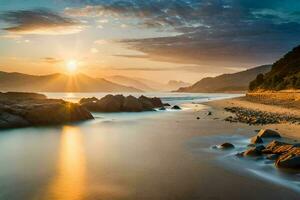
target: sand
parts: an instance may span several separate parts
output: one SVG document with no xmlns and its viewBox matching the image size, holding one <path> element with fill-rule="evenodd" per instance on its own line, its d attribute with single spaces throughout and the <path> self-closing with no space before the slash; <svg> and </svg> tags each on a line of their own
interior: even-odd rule
<svg viewBox="0 0 300 200">
<path fill-rule="evenodd" d="M 298 117 L 300 117 L 300 109 L 296 109 L 293 107 L 289 108 L 285 107 L 283 107 L 277 104 L 275 105 L 269 105 L 251 101 L 249 101 L 249 98 L 243 97 L 238 97 L 240 98 L 235 98 L 222 100 L 218 100 L 205 103 L 204 104 L 211 107 L 214 111 L 216 116 L 223 119 L 227 116 L 233 115 L 232 114 L 224 111 L 225 106 L 226 107 L 239 107 L 266 112 L 276 113 L 284 115 L 292 115 Z M 262 126 L 255 126 L 259 129 L 260 128 L 268 128 L 272 129 L 277 130 L 283 135 L 287 137 L 298 139 L 300 139 L 300 126 L 298 125 L 288 123 L 285 123 L 281 124 L 270 124 Z"/>
</svg>

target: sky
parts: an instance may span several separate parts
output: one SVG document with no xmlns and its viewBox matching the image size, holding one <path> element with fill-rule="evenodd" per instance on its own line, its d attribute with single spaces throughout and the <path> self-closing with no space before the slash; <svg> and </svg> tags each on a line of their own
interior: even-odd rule
<svg viewBox="0 0 300 200">
<path fill-rule="evenodd" d="M 224 73 L 232 73 L 260 65 L 272 63 L 294 47 L 300 44 L 300 0 L 294 0 L 0 0 L 0 70 L 11 72 L 15 71 L 30 74 L 69 73 L 71 63 L 76 63 L 77 71 L 95 77 L 101 77 L 117 75 L 146 78 L 157 81 L 166 82 L 171 79 L 187 81 L 192 83 L 206 76 L 214 76 Z"/>
</svg>

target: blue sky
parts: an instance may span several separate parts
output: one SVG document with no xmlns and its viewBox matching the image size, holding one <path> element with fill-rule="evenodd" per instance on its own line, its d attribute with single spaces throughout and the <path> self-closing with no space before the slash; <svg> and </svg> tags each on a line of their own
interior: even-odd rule
<svg viewBox="0 0 300 200">
<path fill-rule="evenodd" d="M 63 68 L 63 61 L 71 58 L 81 60 L 83 71 L 100 76 L 107 74 L 133 74 L 139 76 L 155 77 L 161 80 L 168 74 L 176 79 L 181 78 L 194 81 L 204 76 L 232 72 L 262 64 L 272 63 L 292 48 L 300 44 L 300 1 L 296 0 L 162 0 L 110 0 L 52 0 L 47 1 L 35 0 L 6 0 L 0 2 L 0 46 L 1 57 L 0 64 L 0 69 L 5 70 L 41 73 L 51 73 Z M 50 56 L 53 62 L 41 64 L 41 62 L 49 61 Z M 25 50 L 29 48 L 33 50 L 29 52 Z M 22 69 L 19 64 L 23 62 Z"/>
</svg>

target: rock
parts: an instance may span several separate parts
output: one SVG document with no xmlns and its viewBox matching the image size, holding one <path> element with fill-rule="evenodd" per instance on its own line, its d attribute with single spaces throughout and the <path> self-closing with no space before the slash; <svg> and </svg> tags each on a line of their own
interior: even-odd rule
<svg viewBox="0 0 300 200">
<path fill-rule="evenodd" d="M 99 101 L 98 100 L 96 97 L 92 97 L 90 98 L 84 98 L 80 99 L 79 103 L 81 104 L 86 103 Z"/>
<path fill-rule="evenodd" d="M 201 118 L 199 117 L 195 118 L 198 120 Z"/>
<path fill-rule="evenodd" d="M 220 145 L 219 146 L 220 149 L 230 149 L 234 148 L 234 145 L 230 143 L 226 142 L 227 143 L 224 143 Z"/>
<path fill-rule="evenodd" d="M 143 110 L 146 111 L 152 111 L 154 110 L 154 106 L 149 98 L 145 97 L 146 98 L 141 98 L 144 96 L 140 96 L 142 97 L 139 97 L 139 100 L 142 104 Z"/>
<path fill-rule="evenodd" d="M 271 154 L 266 157 L 268 160 L 277 160 L 279 156 L 278 154 Z"/>
<path fill-rule="evenodd" d="M 275 164 L 278 168 L 280 168 L 295 169 L 300 170 L 300 148 L 298 147 L 294 147 L 286 153 L 280 156 L 277 160 Z"/>
<path fill-rule="evenodd" d="M 269 129 L 262 129 L 258 132 L 257 136 L 261 137 L 262 138 L 279 138 L 281 137 L 279 133 L 273 130 Z"/>
<path fill-rule="evenodd" d="M 89 110 L 99 112 L 120 112 L 122 109 L 122 107 L 125 97 L 121 95 L 116 96 L 110 95 L 106 95 L 106 96 L 95 102 L 88 104 L 84 104 Z"/>
<path fill-rule="evenodd" d="M 266 148 L 265 147 L 261 145 L 259 146 L 253 147 L 247 150 L 243 153 L 243 156 L 247 156 L 254 157 L 261 156 L 262 154 L 262 150 Z"/>
<path fill-rule="evenodd" d="M 168 103 L 164 103 L 163 106 L 167 107 L 170 106 L 172 106 Z"/>
<path fill-rule="evenodd" d="M 159 107 L 159 110 L 163 110 L 162 111 L 167 109 L 165 107 L 161 107 L 160 109 Z"/>
<path fill-rule="evenodd" d="M 282 154 L 287 152 L 294 147 L 292 146 L 294 145 L 286 143 L 274 140 L 275 141 L 270 142 L 266 147 L 267 148 L 263 150 L 263 153 L 268 154 Z"/>
<path fill-rule="evenodd" d="M 18 127 L 22 127 L 29 126 L 30 125 L 28 121 L 26 121 L 23 117 L 16 115 L 15 115 L 11 113 L 0 111 L 0 128 L 9 128 L 14 127 L 14 128 Z"/>
<path fill-rule="evenodd" d="M 135 97 L 130 95 L 131 96 L 126 97 L 124 101 L 123 107 L 123 111 L 130 112 L 139 112 L 143 111 L 143 106 L 141 102 Z"/>
<path fill-rule="evenodd" d="M 177 105 L 174 105 L 171 109 L 178 110 L 182 109 Z"/>
<path fill-rule="evenodd" d="M 210 111 L 209 110 L 207 114 L 208 116 L 213 114 L 212 113 L 211 111 Z"/>
<path fill-rule="evenodd" d="M 258 144 L 263 143 L 263 139 L 262 141 L 261 137 L 257 136 L 255 136 L 251 138 L 251 144 Z"/>
<path fill-rule="evenodd" d="M 1 98 L 2 92 L 0 98 L 1 102 L 0 107 L 0 128 L 12 128 L 30 126 L 51 125 L 93 119 L 93 117 L 89 111 L 79 104 L 67 102 L 59 99 L 44 99 L 43 95 L 34 95 L 34 93 L 30 93 L 29 96 L 22 96 L 25 94 L 15 94 L 17 93 L 10 94 L 12 99 L 6 95 L 5 97 Z M 18 98 L 17 102 L 15 98 Z"/>
<path fill-rule="evenodd" d="M 83 121 L 81 120 L 93 119 L 93 117 L 90 112 L 89 112 L 78 104 L 77 104 L 66 102 L 62 103 L 54 103 L 38 105 L 28 108 L 28 109 L 25 116 L 24 117 L 30 124 L 35 125 L 47 125 L 60 124 L 70 122 Z"/>
<path fill-rule="evenodd" d="M 146 100 L 152 103 L 152 108 L 157 108 L 162 107 L 164 106 L 160 98 L 155 97 L 151 98 L 147 97 L 143 95 L 139 97 L 139 100 Z"/>
</svg>

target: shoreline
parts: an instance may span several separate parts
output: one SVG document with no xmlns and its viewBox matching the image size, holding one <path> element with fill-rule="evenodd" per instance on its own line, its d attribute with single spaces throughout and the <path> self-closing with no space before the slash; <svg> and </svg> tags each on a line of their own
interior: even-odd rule
<svg viewBox="0 0 300 200">
<path fill-rule="evenodd" d="M 277 115 L 290 117 L 291 116 L 296 117 L 300 117 L 300 110 L 295 109 L 293 108 L 289 108 L 278 105 L 273 105 L 260 103 L 257 101 L 251 101 L 246 97 L 238 97 L 236 98 L 225 99 L 219 100 L 215 100 L 203 103 L 201 104 L 208 106 L 212 109 L 215 116 L 220 119 L 225 120 L 227 117 L 234 116 L 234 113 L 231 113 L 225 110 L 225 108 L 238 107 L 243 110 L 254 110 Z M 258 128 L 264 128 L 273 129 L 279 131 L 283 135 L 290 138 L 300 139 L 300 135 L 298 134 L 300 131 L 300 125 L 287 122 L 281 122 L 273 124 L 271 123 L 265 124 L 250 125 Z M 241 124 L 241 122 L 237 122 L 235 123 Z M 229 121 L 228 124 L 232 124 Z"/>
</svg>

